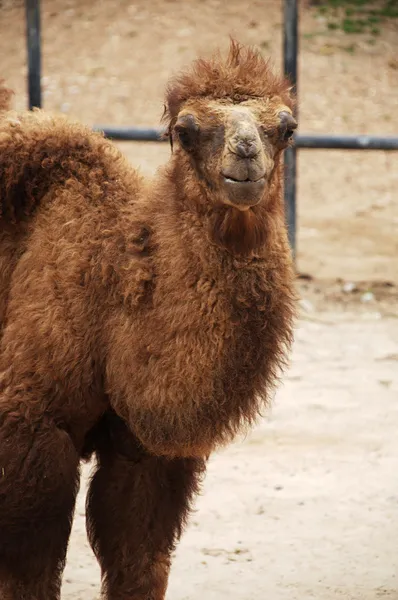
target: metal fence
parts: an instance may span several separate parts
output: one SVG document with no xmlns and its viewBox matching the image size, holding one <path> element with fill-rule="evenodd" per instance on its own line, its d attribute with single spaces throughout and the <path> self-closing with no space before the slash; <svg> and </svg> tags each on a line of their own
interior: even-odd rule
<svg viewBox="0 0 398 600">
<path fill-rule="evenodd" d="M 294 145 L 285 151 L 285 186 L 284 190 L 285 198 L 286 216 L 289 233 L 289 239 L 294 257 L 296 256 L 297 206 L 296 198 L 297 162 L 297 149 L 333 149 L 356 150 L 398 150 L 398 136 L 382 137 L 362 135 L 343 136 L 339 135 L 319 135 L 297 134 L 294 137 Z M 26 11 L 28 62 L 28 83 L 29 109 L 42 106 L 41 83 L 41 50 L 40 27 L 40 0 L 25 0 Z M 290 79 L 297 94 L 298 72 L 298 0 L 284 0 L 284 72 Z M 162 142 L 162 130 L 154 128 L 118 127 L 95 125 L 93 130 L 102 131 L 110 139 L 122 141 L 139 141 Z"/>
</svg>

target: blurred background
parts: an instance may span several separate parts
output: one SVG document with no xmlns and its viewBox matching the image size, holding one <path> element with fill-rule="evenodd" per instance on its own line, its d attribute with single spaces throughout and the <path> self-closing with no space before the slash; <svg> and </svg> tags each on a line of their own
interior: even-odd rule
<svg viewBox="0 0 398 600">
<path fill-rule="evenodd" d="M 298 178 L 298 265 L 301 309 L 292 366 L 271 412 L 247 440 L 214 457 L 195 516 L 180 547 L 171 578 L 169 597 L 177 600 L 276 599 L 398 599 L 398 221 L 398 156 L 396 152 L 368 151 L 300 150 Z M 217 47 L 228 48 L 230 34 L 242 42 L 254 45 L 281 70 L 282 56 L 283 2 L 277 0 L 43 0 L 42 4 L 42 75 L 43 103 L 45 110 L 65 113 L 90 125 L 158 126 L 163 108 L 163 90 L 168 77 L 199 55 L 207 56 Z M 300 32 L 299 69 L 299 133 L 398 135 L 398 0 L 305 0 L 299 2 Z M 24 3 L 19 0 L 0 0 L 0 74 L 15 91 L 15 106 L 20 109 L 27 107 L 27 77 Z M 64 599 L 82 600 L 98 590 L 99 573 L 84 539 L 84 499 L 81 495 L 65 580 Z M 169 144 L 123 142 L 118 147 L 148 176 L 169 157 Z"/>
<path fill-rule="evenodd" d="M 142 125 L 158 126 L 161 115 L 164 85 L 170 75 L 200 54 L 209 54 L 216 46 L 227 47 L 229 33 L 243 42 L 256 45 L 266 57 L 270 56 L 277 68 L 281 68 L 283 7 L 279 0 L 226 1 L 216 0 L 135 0 L 43 0 L 42 5 L 43 73 L 43 104 L 46 109 L 65 112 L 89 124 Z M 387 135 L 396 133 L 398 74 L 398 24 L 396 0 L 369 2 L 365 0 L 309 0 L 300 2 L 299 106 L 300 133 L 326 133 Z M 398 186 L 398 169 L 394 167 L 397 153 L 373 152 L 303 151 L 299 153 L 299 207 L 298 257 L 300 271 L 325 279 L 340 277 L 350 280 L 394 280 L 398 278 L 398 266 L 394 258 L 398 252 L 398 231 L 396 190 Z M 0 38 L 1 74 L 17 93 L 16 107 L 26 107 L 26 58 L 24 8 L 21 0 L 2 0 L 0 19 Z M 123 143 L 122 150 L 149 174 L 168 157 L 169 148 L 161 145 Z"/>
</svg>

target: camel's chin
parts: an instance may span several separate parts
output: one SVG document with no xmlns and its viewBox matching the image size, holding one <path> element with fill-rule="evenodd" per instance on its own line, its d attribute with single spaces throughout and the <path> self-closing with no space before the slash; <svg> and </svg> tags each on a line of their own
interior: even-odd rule
<svg viewBox="0 0 398 600">
<path fill-rule="evenodd" d="M 226 177 L 223 182 L 225 193 L 225 204 L 232 206 L 241 211 L 246 211 L 260 203 L 264 195 L 266 184 L 265 177 L 255 181 L 237 181 Z"/>
</svg>

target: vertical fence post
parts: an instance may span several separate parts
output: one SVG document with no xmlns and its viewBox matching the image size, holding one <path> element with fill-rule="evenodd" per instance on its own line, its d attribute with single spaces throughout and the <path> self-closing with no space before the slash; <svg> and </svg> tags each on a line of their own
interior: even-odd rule
<svg viewBox="0 0 398 600">
<path fill-rule="evenodd" d="M 297 0 L 284 0 L 284 73 L 289 78 L 293 85 L 293 90 L 297 95 L 298 55 L 298 13 Z M 290 245 L 291 247 L 294 260 L 296 259 L 296 199 L 297 151 L 296 146 L 285 150 L 285 176 L 284 195 Z"/>
<path fill-rule="evenodd" d="M 36 107 L 41 107 L 41 54 L 40 31 L 40 0 L 25 0 L 26 18 L 27 43 L 28 61 L 28 83 L 29 111 Z"/>
</svg>

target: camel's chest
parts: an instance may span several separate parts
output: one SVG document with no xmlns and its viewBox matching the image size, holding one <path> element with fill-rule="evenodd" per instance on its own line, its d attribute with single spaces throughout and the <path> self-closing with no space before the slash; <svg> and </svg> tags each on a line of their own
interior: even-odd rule
<svg viewBox="0 0 398 600">
<path fill-rule="evenodd" d="M 219 334 L 224 336 L 227 344 L 235 339 L 235 346 L 239 343 L 240 348 L 243 340 L 247 340 L 247 351 L 251 346 L 250 341 L 252 342 L 263 337 L 266 325 L 268 296 L 264 278 L 258 273 L 241 273 L 229 278 L 200 278 L 195 287 L 195 301 L 185 308 L 191 311 L 196 303 L 201 327 L 206 328 L 207 323 L 213 331 L 217 330 Z"/>
</svg>

